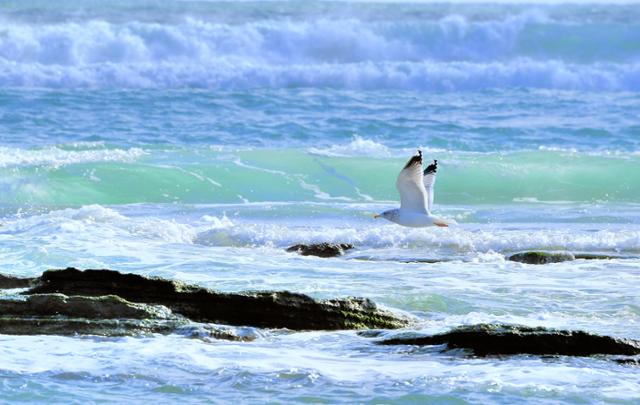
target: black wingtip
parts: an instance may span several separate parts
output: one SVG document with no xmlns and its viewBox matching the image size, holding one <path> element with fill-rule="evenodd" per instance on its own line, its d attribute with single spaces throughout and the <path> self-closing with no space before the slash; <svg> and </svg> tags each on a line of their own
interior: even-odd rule
<svg viewBox="0 0 640 405">
<path fill-rule="evenodd" d="M 437 160 L 434 160 L 433 163 L 428 166 L 427 167 L 424 171 L 423 174 L 426 175 L 437 172 Z"/>
<path fill-rule="evenodd" d="M 405 169 L 415 164 L 420 165 L 422 165 L 422 154 L 421 150 L 418 150 L 416 155 L 413 155 L 411 158 L 404 167 Z"/>
</svg>

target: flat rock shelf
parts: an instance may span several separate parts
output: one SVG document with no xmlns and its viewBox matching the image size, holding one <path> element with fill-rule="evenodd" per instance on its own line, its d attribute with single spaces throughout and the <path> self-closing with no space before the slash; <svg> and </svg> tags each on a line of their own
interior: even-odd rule
<svg viewBox="0 0 640 405">
<path fill-rule="evenodd" d="M 31 287 L 20 293 L 21 299 L 15 297 L 0 300 L 0 308 L 6 318 L 4 325 L 13 325 L 11 330 L 18 331 L 19 317 L 39 317 L 42 323 L 49 317 L 55 317 L 59 325 L 62 317 L 91 320 L 120 319 L 152 320 L 160 322 L 158 328 L 146 328 L 152 331 L 181 325 L 189 321 L 237 326 L 248 326 L 262 328 L 286 328 L 292 330 L 333 330 L 375 328 L 395 329 L 408 325 L 409 320 L 380 309 L 371 300 L 364 298 L 350 297 L 341 299 L 317 300 L 305 295 L 284 291 L 271 291 L 232 293 L 222 293 L 176 281 L 131 274 L 125 274 L 110 270 L 81 270 L 69 268 L 61 270 L 51 270 L 44 272 L 42 276 L 20 284 Z M 5 284 L 13 286 L 18 282 L 5 275 Z"/>
</svg>

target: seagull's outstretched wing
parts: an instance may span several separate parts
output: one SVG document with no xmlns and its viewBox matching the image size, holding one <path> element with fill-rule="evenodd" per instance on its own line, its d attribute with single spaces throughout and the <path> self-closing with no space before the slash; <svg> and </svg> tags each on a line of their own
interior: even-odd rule
<svg viewBox="0 0 640 405">
<path fill-rule="evenodd" d="M 424 213 L 428 213 L 426 204 L 427 200 L 427 194 L 423 183 L 422 162 L 422 152 L 419 150 L 417 154 L 412 156 L 398 176 L 396 186 L 400 194 L 401 204 L 400 210 Z"/>
<path fill-rule="evenodd" d="M 434 186 L 436 178 L 437 166 L 437 160 L 434 160 L 433 163 L 428 166 L 424 171 L 424 175 L 423 180 L 427 196 L 428 205 L 427 206 L 430 213 L 433 209 L 434 193 Z"/>
</svg>

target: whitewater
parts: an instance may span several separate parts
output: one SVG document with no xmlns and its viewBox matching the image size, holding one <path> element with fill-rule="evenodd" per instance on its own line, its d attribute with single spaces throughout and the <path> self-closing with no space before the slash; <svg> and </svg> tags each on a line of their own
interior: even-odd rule
<svg viewBox="0 0 640 405">
<path fill-rule="evenodd" d="M 11 0 L 0 3 L 0 273 L 31 278 L 56 267 L 103 268 L 185 281 L 220 291 L 288 290 L 320 299 L 360 296 L 415 321 L 408 329 L 385 334 L 445 332 L 456 326 L 493 322 L 578 330 L 640 340 L 640 97 L 640 4 L 630 1 L 553 2 L 305 1 L 191 1 Z M 474 356 L 415 346 L 379 346 L 354 331 L 295 331 L 232 327 L 256 339 L 250 342 L 189 338 L 180 334 L 121 337 L 0 335 L 0 402 L 49 403 L 398 403 L 638 403 L 640 396 L 637 366 L 620 364 L 598 357 Z M 434 213 L 459 222 L 449 229 L 410 229 L 372 219 L 372 215 L 398 205 L 395 177 L 418 147 L 428 160 L 439 159 Z M 607 259 L 532 265 L 507 260 L 512 254 L 532 250 L 605 255 Z M 323 242 L 350 243 L 356 247 L 338 258 L 308 257 L 285 251 L 290 245 Z"/>
</svg>

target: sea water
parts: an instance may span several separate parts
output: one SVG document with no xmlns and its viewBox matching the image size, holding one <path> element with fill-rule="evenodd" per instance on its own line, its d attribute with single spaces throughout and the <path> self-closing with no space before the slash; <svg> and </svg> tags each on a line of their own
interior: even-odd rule
<svg viewBox="0 0 640 405">
<path fill-rule="evenodd" d="M 79 1 L 4 0 L 0 6 L 0 272 L 32 277 L 51 267 L 107 268 L 186 281 L 222 291 L 289 290 L 320 298 L 363 296 L 416 322 L 408 330 L 435 334 L 467 323 L 498 322 L 581 330 L 625 338 L 640 338 L 640 62 L 640 5 L 631 2 L 541 3 L 524 5 L 503 0 L 494 4 L 384 1 Z M 379 346 L 352 331 L 291 333 L 283 330 L 254 330 L 255 342 L 204 341 L 177 335 L 116 338 L 0 335 L 0 402 L 95 403 L 227 403 L 232 402 L 385 403 L 590 403 L 637 403 L 640 399 L 639 369 L 603 359 L 525 356 L 478 358 L 429 348 Z M 408 229 L 371 217 L 399 204 L 394 177 L 417 148 L 439 163 L 434 212 L 460 223 L 453 228 Z M 621 258 L 534 266 L 507 261 L 509 254 L 526 250 L 602 253 Z M 284 252 L 293 243 L 350 242 L 357 248 L 343 257 L 329 260 Z"/>
</svg>

